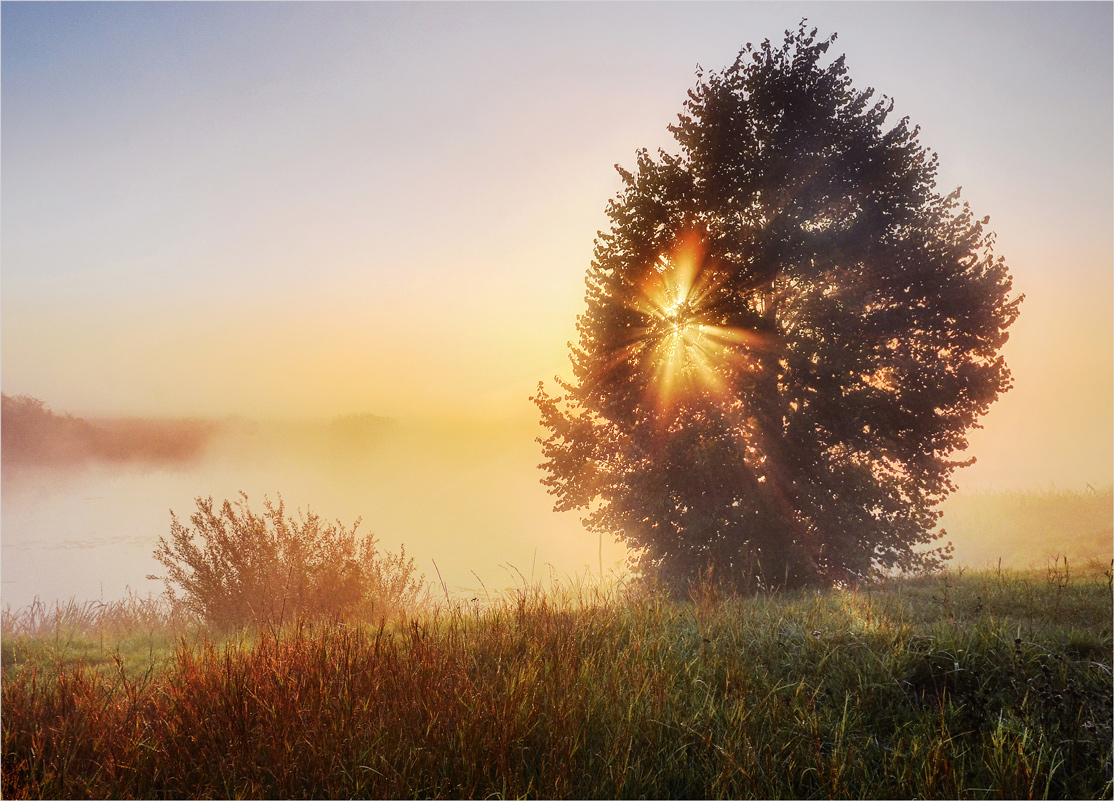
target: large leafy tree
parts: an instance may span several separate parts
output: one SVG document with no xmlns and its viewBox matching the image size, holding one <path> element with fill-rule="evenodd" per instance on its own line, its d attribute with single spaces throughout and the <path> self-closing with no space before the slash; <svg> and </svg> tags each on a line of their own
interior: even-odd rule
<svg viewBox="0 0 1114 801">
<path fill-rule="evenodd" d="M 637 570 L 679 589 L 710 574 L 739 586 L 779 586 L 852 579 L 878 567 L 910 569 L 944 560 L 950 547 L 935 544 L 939 502 L 950 492 L 968 432 L 1011 381 L 1000 351 L 1020 307 L 1005 263 L 992 252 L 993 237 L 954 192 L 943 196 L 936 191 L 936 156 L 923 147 L 906 119 L 887 124 L 893 103 L 853 88 L 842 58 L 824 58 L 834 37 L 820 41 L 802 25 L 779 45 L 746 46 L 731 68 L 701 74 L 672 130 L 680 154 L 638 152 L 635 170 L 619 169 L 625 186 L 607 208 L 611 229 L 599 234 L 587 279 L 586 311 L 578 318 L 579 342 L 571 347 L 573 380 L 558 379 L 559 395 L 540 388 L 535 400 L 549 434 L 543 441 L 545 478 L 558 510 L 582 509 L 589 529 L 619 536 L 634 548 Z"/>
</svg>

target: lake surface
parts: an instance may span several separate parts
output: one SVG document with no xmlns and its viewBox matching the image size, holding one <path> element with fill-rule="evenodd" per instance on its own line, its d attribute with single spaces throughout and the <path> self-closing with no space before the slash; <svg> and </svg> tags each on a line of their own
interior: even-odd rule
<svg viewBox="0 0 1114 801">
<path fill-rule="evenodd" d="M 27 466 L 5 470 L 0 511 L 0 545 L 2 549 L 0 603 L 18 609 L 35 599 L 116 599 L 131 591 L 159 593 L 163 585 L 144 576 L 162 571 L 151 555 L 159 536 L 168 535 L 172 509 L 184 523 L 196 508 L 197 496 L 236 500 L 240 491 L 247 492 L 253 509 L 261 511 L 264 497 L 282 495 L 289 513 L 306 508 L 347 525 L 362 517 L 361 531 L 374 531 L 382 549 L 396 553 L 403 544 L 417 567 L 440 592 L 437 569 L 452 592 L 459 595 L 500 590 L 528 579 L 547 580 L 552 572 L 563 578 L 600 572 L 600 540 L 583 529 L 577 515 L 552 512 L 552 499 L 539 482 L 541 456 L 533 428 L 508 426 L 396 426 L 370 436 L 303 426 L 277 425 L 242 429 L 216 438 L 198 460 L 171 465 L 89 463 L 62 468 Z M 625 558 L 625 549 L 613 542 L 603 542 L 603 571 L 615 569 Z"/>
<path fill-rule="evenodd" d="M 162 568 L 151 556 L 158 538 L 169 533 L 172 509 L 184 523 L 196 508 L 195 498 L 211 496 L 218 502 L 247 493 L 253 509 L 262 511 L 264 496 L 283 496 L 289 515 L 306 508 L 347 526 L 362 517 L 361 531 L 375 532 L 382 550 L 397 552 L 402 545 L 439 595 L 438 570 L 452 594 L 464 598 L 496 592 L 529 580 L 574 579 L 616 574 L 626 559 L 625 547 L 584 531 L 576 514 L 552 512 L 552 499 L 541 485 L 539 427 L 524 425 L 383 424 L 369 428 L 289 423 L 225 425 L 197 458 L 162 464 L 88 462 L 62 467 L 4 464 L 0 518 L 0 604 L 20 609 L 34 600 L 114 600 L 130 591 L 161 593 L 162 583 L 145 579 Z M 1110 560 L 1112 501 L 1109 487 L 1097 490 L 960 494 L 946 502 L 943 523 L 956 547 L 956 563 L 979 567 L 994 566 L 999 555 L 1007 567 L 1041 566 L 1051 556 Z"/>
</svg>

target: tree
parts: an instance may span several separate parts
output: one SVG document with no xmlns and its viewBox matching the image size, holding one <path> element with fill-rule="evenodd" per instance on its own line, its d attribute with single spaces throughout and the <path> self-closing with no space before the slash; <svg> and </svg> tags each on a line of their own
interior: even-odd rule
<svg viewBox="0 0 1114 801">
<path fill-rule="evenodd" d="M 55 413 L 42 401 L 29 396 L 10 396 L 0 393 L 0 445 L 5 469 L 30 464 L 65 464 L 78 463 L 89 457 L 95 432 L 89 423 L 72 415 Z"/>
<path fill-rule="evenodd" d="M 398 555 L 380 554 L 373 534 L 358 534 L 359 519 L 349 529 L 338 523 L 329 523 L 307 509 L 297 520 L 286 516 L 281 496 L 277 505 L 265 499 L 263 515 L 251 511 L 246 494 L 235 505 L 226 500 L 216 509 L 212 498 L 196 498 L 197 510 L 190 518 L 193 527 L 182 524 L 172 511 L 170 538 L 160 537 L 154 555 L 167 571 L 165 576 L 147 576 L 164 581 L 170 598 L 204 621 L 223 630 L 250 624 L 269 625 L 290 621 L 358 616 L 382 618 L 407 609 L 418 601 L 425 579 L 415 575 L 413 559 L 406 559 L 404 547 Z M 184 592 L 179 599 L 175 588 Z"/>
<path fill-rule="evenodd" d="M 611 230 L 599 233 L 587 277 L 586 310 L 578 319 L 579 342 L 571 346 L 572 380 L 556 379 L 562 395 L 550 395 L 540 383 L 535 401 L 545 428 L 543 478 L 559 510 L 584 509 L 587 528 L 620 536 L 635 551 L 635 569 L 680 590 L 711 573 L 732 585 L 775 587 L 853 579 L 877 568 L 915 569 L 946 560 L 951 545 L 933 547 L 938 504 L 951 490 L 968 431 L 1011 384 L 1000 350 L 1020 307 L 1005 263 L 993 254 L 993 237 L 954 192 L 942 197 L 935 188 L 937 158 L 921 145 L 907 118 L 887 128 L 893 102 L 853 88 L 842 57 L 821 63 L 835 36 L 820 42 L 803 24 L 780 45 L 747 46 L 731 68 L 699 77 L 672 131 L 680 154 L 638 152 L 635 171 L 618 168 L 624 187 L 607 208 Z"/>
</svg>

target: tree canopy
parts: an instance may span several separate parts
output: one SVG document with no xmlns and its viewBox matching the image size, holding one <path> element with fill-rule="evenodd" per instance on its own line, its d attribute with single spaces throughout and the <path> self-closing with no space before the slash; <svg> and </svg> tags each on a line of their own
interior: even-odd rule
<svg viewBox="0 0 1114 801">
<path fill-rule="evenodd" d="M 639 151 L 633 171 L 618 167 L 624 188 L 606 207 L 611 229 L 599 233 L 586 279 L 586 311 L 577 319 L 578 341 L 571 345 L 572 380 L 557 379 L 557 395 L 540 386 L 535 400 L 549 434 L 543 441 L 545 483 L 560 510 L 582 509 L 588 529 L 621 537 L 634 550 L 636 570 L 680 590 L 710 574 L 739 588 L 853 579 L 877 568 L 912 569 L 940 562 L 951 548 L 937 543 L 938 504 L 951 490 L 968 432 L 1012 381 L 1000 351 L 1019 310 L 1007 266 L 993 251 L 993 236 L 954 191 L 943 196 L 936 189 L 937 157 L 923 146 L 907 118 L 888 124 L 893 102 L 853 88 L 843 57 L 825 57 L 835 36 L 819 41 L 803 24 L 780 44 L 746 45 L 731 68 L 698 76 L 672 132 L 680 153 Z"/>
</svg>

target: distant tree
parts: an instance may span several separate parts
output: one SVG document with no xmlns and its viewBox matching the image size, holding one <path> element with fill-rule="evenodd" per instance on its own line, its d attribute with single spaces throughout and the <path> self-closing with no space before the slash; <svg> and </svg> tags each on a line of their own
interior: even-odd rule
<svg viewBox="0 0 1114 801">
<path fill-rule="evenodd" d="M 0 427 L 2 431 L 2 455 L 5 469 L 27 465 L 75 465 L 92 461 L 109 462 L 185 463 L 199 458 L 210 440 L 219 429 L 218 424 L 206 420 L 128 418 L 89 420 L 54 412 L 42 401 L 32 397 L 0 395 Z"/>
<path fill-rule="evenodd" d="M 0 393 L 0 448 L 5 468 L 27 464 L 54 464 L 79 462 L 89 457 L 94 431 L 88 422 L 70 415 L 54 413 L 43 401 L 26 395 L 12 396 Z"/>
<path fill-rule="evenodd" d="M 617 535 L 635 550 L 637 570 L 680 590 L 711 573 L 733 585 L 778 587 L 850 579 L 876 568 L 912 569 L 946 560 L 950 546 L 932 547 L 939 503 L 950 491 L 967 432 L 1011 383 L 1000 349 L 1019 310 L 1006 264 L 992 253 L 993 237 L 954 192 L 942 197 L 935 188 L 937 158 L 920 145 L 906 118 L 886 128 L 893 103 L 853 89 L 842 58 L 821 64 L 834 36 L 821 42 L 803 24 L 780 45 L 747 46 L 730 69 L 699 76 L 673 132 L 680 155 L 638 153 L 635 171 L 618 168 L 625 186 L 607 208 L 611 230 L 599 234 L 587 279 L 587 309 L 578 319 L 579 341 L 571 347 L 573 380 L 556 379 L 562 395 L 550 395 L 541 384 L 535 400 L 549 434 L 543 441 L 545 483 L 560 510 L 585 509 L 588 529 Z"/>
<path fill-rule="evenodd" d="M 379 553 L 373 534 L 358 534 L 359 519 L 351 528 L 328 522 L 308 510 L 296 519 L 287 516 L 281 496 L 277 505 L 266 499 L 262 515 L 252 511 L 244 494 L 235 504 L 226 500 L 218 509 L 211 498 L 196 498 L 197 510 L 190 518 L 193 527 L 183 524 L 172 511 L 170 538 L 160 537 L 154 555 L 166 570 L 166 575 L 147 578 L 164 580 L 169 598 L 206 622 L 220 629 L 314 619 L 391 616 L 412 607 L 421 595 L 424 581 L 402 548 L 398 555 Z"/>
</svg>

